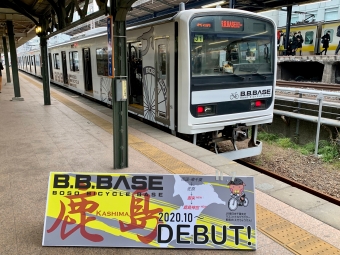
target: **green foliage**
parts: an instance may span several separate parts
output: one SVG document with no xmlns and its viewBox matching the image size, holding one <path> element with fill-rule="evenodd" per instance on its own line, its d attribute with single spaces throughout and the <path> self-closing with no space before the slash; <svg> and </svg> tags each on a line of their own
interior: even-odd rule
<svg viewBox="0 0 340 255">
<path fill-rule="evenodd" d="M 290 148 L 294 149 L 298 151 L 304 155 L 309 155 L 314 154 L 315 150 L 315 142 L 311 142 L 306 144 L 302 146 L 295 143 L 289 138 L 285 138 L 277 135 L 264 132 L 258 132 L 258 139 L 264 141 L 271 143 L 269 144 L 274 144 L 284 148 Z M 340 155 L 340 147 L 336 143 L 323 140 L 319 141 L 318 153 L 321 157 L 323 161 L 327 162 L 331 162 L 337 159 L 339 159 Z"/>
<path fill-rule="evenodd" d="M 274 142 L 277 141 L 278 138 L 279 140 L 279 136 L 278 135 L 264 132 L 259 132 L 258 135 L 258 139 L 264 141 L 270 142 Z"/>
<path fill-rule="evenodd" d="M 323 161 L 328 162 L 330 162 L 334 160 L 335 159 L 339 158 L 340 154 L 339 153 L 339 147 L 332 143 L 325 141 L 320 141 L 319 145 L 318 154 L 322 155 L 322 157 Z"/>
<path fill-rule="evenodd" d="M 277 144 L 282 147 L 285 148 L 295 148 L 296 146 L 296 144 L 292 142 L 290 138 L 280 138 L 277 140 Z"/>
<path fill-rule="evenodd" d="M 313 153 L 314 153 L 315 149 L 315 142 L 310 142 L 304 145 L 304 146 L 300 148 L 301 152 L 306 155 Z M 305 153 L 302 152 L 305 151 Z"/>
</svg>

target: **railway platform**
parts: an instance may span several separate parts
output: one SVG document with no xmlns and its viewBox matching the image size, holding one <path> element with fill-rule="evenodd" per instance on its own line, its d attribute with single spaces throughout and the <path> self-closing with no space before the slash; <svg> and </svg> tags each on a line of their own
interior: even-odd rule
<svg viewBox="0 0 340 255">
<path fill-rule="evenodd" d="M 117 248 L 55 247 L 42 247 L 41 243 L 42 239 L 49 172 L 140 173 L 215 175 L 217 170 L 222 171 L 225 175 L 254 176 L 256 185 L 257 251 L 246 251 L 228 250 L 227 254 L 335 254 L 340 254 L 340 208 L 335 205 L 208 151 L 133 119 L 129 117 L 129 167 L 122 170 L 113 170 L 112 110 L 80 96 L 54 87 L 51 88 L 51 106 L 43 106 L 42 82 L 20 72 L 20 89 L 24 101 L 11 101 L 13 94 L 13 85 L 5 83 L 5 75 L 3 79 L 3 87 L 0 96 L 0 201 L 1 207 L 0 254 L 157 254 L 226 254 L 223 250 L 147 249 Z"/>
<path fill-rule="evenodd" d="M 339 73 L 340 56 L 336 55 L 309 55 L 305 56 L 277 56 L 277 79 L 287 81 L 301 81 L 320 82 L 326 84 L 330 84 L 334 85 L 340 83 L 340 71 Z"/>
</svg>

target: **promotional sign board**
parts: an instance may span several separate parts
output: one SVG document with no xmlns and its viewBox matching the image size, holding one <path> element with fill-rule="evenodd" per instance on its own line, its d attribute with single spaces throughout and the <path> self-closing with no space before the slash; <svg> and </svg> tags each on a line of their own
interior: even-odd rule
<svg viewBox="0 0 340 255">
<path fill-rule="evenodd" d="M 220 181 L 214 176 L 173 175 L 129 174 L 61 173 L 54 172 L 50 175 L 42 246 L 75 246 L 120 247 L 169 248 L 222 249 L 233 249 L 256 250 L 256 231 L 254 181 L 254 177 L 225 177 Z"/>
<path fill-rule="evenodd" d="M 108 16 L 107 19 L 107 26 L 108 44 L 108 77 L 110 78 L 114 78 L 114 66 L 113 49 L 114 48 L 113 45 L 114 45 L 113 38 L 113 18 L 112 16 Z"/>
</svg>

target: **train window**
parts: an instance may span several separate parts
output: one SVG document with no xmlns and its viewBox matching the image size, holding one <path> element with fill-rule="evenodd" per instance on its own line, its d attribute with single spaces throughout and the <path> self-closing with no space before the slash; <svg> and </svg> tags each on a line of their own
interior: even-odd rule
<svg viewBox="0 0 340 255">
<path fill-rule="evenodd" d="M 108 51 L 107 47 L 103 47 L 105 48 L 96 49 L 96 54 L 97 70 L 97 74 L 103 76 L 108 76 Z"/>
<path fill-rule="evenodd" d="M 298 22 L 299 20 L 299 15 L 298 14 L 296 15 L 291 15 L 291 24 L 294 24 Z"/>
<path fill-rule="evenodd" d="M 309 45 L 313 44 L 314 32 L 315 31 L 308 31 L 305 33 L 304 44 Z"/>
<path fill-rule="evenodd" d="M 332 43 L 333 39 L 334 31 L 333 29 L 326 29 L 324 32 L 325 35 L 327 32 L 328 31 L 330 31 L 330 39 L 329 43 Z"/>
<path fill-rule="evenodd" d="M 194 23 L 191 24 L 191 68 L 193 76 L 228 76 L 236 78 L 233 74 L 239 75 L 243 75 L 256 73 L 261 74 L 273 73 L 274 68 L 273 64 L 274 52 L 274 42 L 273 40 L 274 28 L 273 24 L 263 20 L 250 18 L 244 19 L 239 17 L 229 16 L 210 16 L 209 19 L 199 17 L 193 19 Z M 208 24 L 210 20 L 213 25 L 211 29 L 208 25 L 197 28 L 197 24 Z M 227 26 L 227 29 L 223 27 L 219 29 L 219 26 Z"/>
<path fill-rule="evenodd" d="M 76 51 L 71 51 L 73 52 L 69 52 L 70 68 L 71 71 L 76 72 L 74 71 L 79 71 L 79 59 L 78 52 Z"/>
<path fill-rule="evenodd" d="M 338 18 L 338 7 L 335 8 L 325 9 L 325 13 L 324 20 L 327 21 L 337 20 Z"/>
<path fill-rule="evenodd" d="M 162 44 L 163 45 L 158 45 L 158 63 L 160 74 L 163 75 L 161 76 L 166 75 L 166 64 L 167 60 L 166 51 L 166 45 Z"/>
<path fill-rule="evenodd" d="M 60 69 L 60 57 L 59 53 L 55 53 L 54 56 L 54 69 Z"/>
</svg>

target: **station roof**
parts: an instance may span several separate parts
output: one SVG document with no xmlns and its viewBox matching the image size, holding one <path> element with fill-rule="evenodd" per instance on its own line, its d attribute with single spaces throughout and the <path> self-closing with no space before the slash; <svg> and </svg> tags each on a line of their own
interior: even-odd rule
<svg viewBox="0 0 340 255">
<path fill-rule="evenodd" d="M 6 36 L 6 20 L 12 20 L 14 28 L 16 44 L 17 48 L 36 36 L 35 27 L 38 23 L 39 17 L 45 17 L 50 14 L 53 9 L 52 5 L 56 6 L 56 3 L 65 1 L 66 6 L 70 3 L 76 1 L 79 5 L 85 0 L 0 0 L 0 36 Z M 127 15 L 127 23 L 129 24 L 138 23 L 153 18 L 176 13 L 180 2 L 185 2 L 182 0 L 140 0 L 136 1 Z M 317 2 L 321 0 L 236 0 L 236 4 L 235 8 L 254 12 L 265 11 L 292 5 L 296 5 Z M 186 9 L 199 8 L 205 5 L 218 2 L 220 0 L 190 0 L 186 2 Z M 76 28 L 69 31 L 68 35 L 73 35 L 77 33 L 82 32 L 80 28 Z M 105 20 L 102 18 L 97 18 L 96 22 L 100 25 L 106 26 Z M 229 8 L 229 0 L 225 0 L 220 5 L 224 8 Z M 3 41 L 0 39 L 0 52 L 3 52 Z"/>
</svg>

